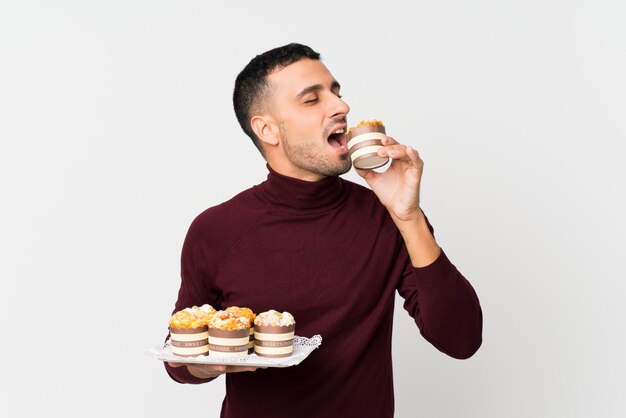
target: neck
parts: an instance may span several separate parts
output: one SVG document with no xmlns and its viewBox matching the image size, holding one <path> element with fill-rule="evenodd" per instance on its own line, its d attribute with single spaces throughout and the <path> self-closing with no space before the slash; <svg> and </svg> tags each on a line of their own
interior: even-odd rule
<svg viewBox="0 0 626 418">
<path fill-rule="evenodd" d="M 309 181 L 285 175 L 276 171 L 268 164 L 269 175 L 266 181 L 256 187 L 257 192 L 261 193 L 268 201 L 278 208 L 294 210 L 300 212 L 303 210 L 311 211 L 324 210 L 335 207 L 343 202 L 345 189 L 342 179 L 336 176 L 330 177 L 324 177 L 318 181 Z"/>
<path fill-rule="evenodd" d="M 327 177 L 320 174 L 314 173 L 295 166 L 292 164 L 284 162 L 282 163 L 268 159 L 267 162 L 270 168 L 277 173 L 285 176 L 305 181 L 314 182 L 322 180 Z"/>
</svg>

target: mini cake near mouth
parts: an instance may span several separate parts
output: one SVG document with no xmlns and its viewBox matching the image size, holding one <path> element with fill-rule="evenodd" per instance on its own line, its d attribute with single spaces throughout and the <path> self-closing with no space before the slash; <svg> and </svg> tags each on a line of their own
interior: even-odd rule
<svg viewBox="0 0 626 418">
<path fill-rule="evenodd" d="M 211 317 L 215 312 L 214 308 L 207 304 L 200 307 L 195 306 L 181 310 L 172 315 L 169 322 L 170 337 L 172 346 L 172 353 L 180 357 L 195 357 L 199 355 L 207 355 L 209 351 L 208 338 L 208 323 Z"/>
<path fill-rule="evenodd" d="M 250 341 L 250 331 L 251 323 L 249 319 L 243 316 L 239 316 L 231 311 L 225 310 L 223 311 L 218 311 L 213 315 L 209 324 L 208 336 L 209 348 L 209 356 L 230 357 L 242 357 L 247 355 Z"/>
<path fill-rule="evenodd" d="M 254 322 L 255 334 L 255 354 L 262 357 L 275 358 L 289 357 L 293 352 L 293 341 L 295 334 L 295 321 L 292 315 L 288 312 L 279 312 L 274 310 L 271 310 L 258 314 Z"/>
<path fill-rule="evenodd" d="M 348 129 L 346 136 L 350 156 L 354 167 L 361 169 L 372 169 L 380 167 L 387 163 L 389 159 L 388 157 L 379 157 L 376 151 L 383 146 L 382 141 L 386 135 L 386 131 L 383 122 L 373 119 L 363 120 L 356 126 Z"/>
</svg>

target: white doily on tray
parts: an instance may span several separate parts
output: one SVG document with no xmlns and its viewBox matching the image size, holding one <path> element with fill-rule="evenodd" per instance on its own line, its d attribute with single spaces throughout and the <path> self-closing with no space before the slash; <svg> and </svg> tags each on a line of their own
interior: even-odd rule
<svg viewBox="0 0 626 418">
<path fill-rule="evenodd" d="M 316 335 L 310 338 L 299 336 L 295 336 L 294 339 L 294 346 L 304 346 L 316 348 L 322 343 L 322 338 L 320 335 Z"/>
</svg>

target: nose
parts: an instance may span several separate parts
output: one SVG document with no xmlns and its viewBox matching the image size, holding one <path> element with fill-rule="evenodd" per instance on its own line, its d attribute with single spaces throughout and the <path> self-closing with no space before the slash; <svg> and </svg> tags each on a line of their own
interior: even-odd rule
<svg viewBox="0 0 626 418">
<path fill-rule="evenodd" d="M 345 117 L 349 113 L 350 109 L 349 105 L 341 98 L 337 96 L 333 95 L 334 99 L 332 102 L 331 113 L 333 118 L 338 117 Z"/>
</svg>

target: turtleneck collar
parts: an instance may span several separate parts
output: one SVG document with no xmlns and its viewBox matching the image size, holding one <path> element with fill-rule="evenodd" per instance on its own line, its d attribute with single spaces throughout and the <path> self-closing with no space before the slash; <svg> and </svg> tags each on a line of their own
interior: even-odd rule
<svg viewBox="0 0 626 418">
<path fill-rule="evenodd" d="M 280 174 L 275 171 L 267 164 L 269 172 L 267 180 L 255 187 L 256 191 L 277 208 L 303 210 L 324 210 L 336 207 L 343 202 L 345 195 L 345 186 L 342 179 L 337 176 L 327 177 L 319 181 L 307 181 L 290 177 Z"/>
</svg>

